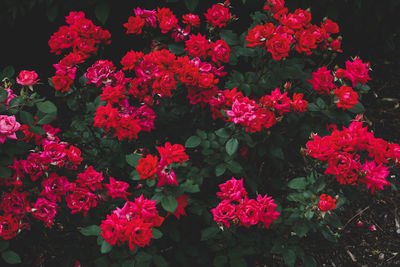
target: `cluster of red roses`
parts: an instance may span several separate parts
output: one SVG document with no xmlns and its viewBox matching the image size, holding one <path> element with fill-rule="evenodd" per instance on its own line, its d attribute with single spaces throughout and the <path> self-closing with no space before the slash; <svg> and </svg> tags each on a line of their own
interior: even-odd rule
<svg viewBox="0 0 400 267">
<path fill-rule="evenodd" d="M 295 112 L 300 113 L 305 112 L 308 105 L 307 101 L 303 99 L 303 94 L 293 93 L 293 99 L 291 99 L 287 96 L 288 92 L 283 93 L 277 88 L 268 95 L 266 95 L 256 100 L 243 96 L 242 92 L 238 92 L 236 88 L 230 90 L 218 91 L 218 95 L 210 103 L 214 118 L 224 118 L 221 112 L 224 109 L 229 118 L 228 120 L 246 127 L 246 130 L 252 132 L 257 132 L 263 129 L 272 127 L 275 123 L 281 119 L 277 116 L 281 116 L 285 113 L 289 112 L 293 109 Z"/>
<path fill-rule="evenodd" d="M 120 140 L 125 138 L 130 139 L 139 137 L 136 135 L 141 131 L 151 131 L 154 127 L 154 123 L 155 115 L 153 110 L 148 105 L 144 104 L 137 108 L 130 105 L 127 96 L 133 92 L 128 88 L 130 84 L 130 79 L 126 78 L 124 72 L 122 71 L 115 72 L 116 68 L 114 67 L 113 63 L 107 60 L 98 60 L 95 64 L 88 68 L 85 74 L 88 84 L 93 84 L 99 87 L 103 85 L 103 91 L 101 95 L 101 100 L 108 103 L 104 106 L 99 106 L 96 111 L 94 119 L 94 126 L 97 127 L 104 128 L 106 132 L 113 131 L 115 136 Z"/>
<path fill-rule="evenodd" d="M 284 0 L 269 0 L 263 9 L 276 20 L 276 25 L 270 22 L 268 22 L 263 25 L 257 25 L 249 31 L 245 39 L 249 42 L 246 46 L 251 47 L 260 46 L 270 52 L 274 60 L 280 60 L 288 56 L 293 46 L 298 53 L 303 53 L 307 55 L 312 55 L 312 49 L 319 48 L 323 50 L 330 49 L 335 51 L 342 52 L 341 47 L 340 37 L 334 40 L 332 39 L 331 34 L 336 34 L 340 31 L 338 25 L 329 19 L 325 19 L 321 26 L 311 24 L 311 14 L 308 10 L 298 9 L 293 13 L 288 13 Z"/>
<path fill-rule="evenodd" d="M 226 75 L 222 71 L 223 67 L 217 67 L 207 62 L 203 62 L 197 57 L 190 60 L 188 56 L 178 57 L 166 49 L 162 49 L 145 55 L 141 52 L 130 51 L 121 59 L 122 70 L 135 73 L 135 78 L 126 78 L 123 71 L 115 72 L 116 69 L 110 61 L 104 60 L 98 61 L 88 69 L 85 75 L 89 83 L 98 86 L 104 85 L 100 100 L 107 101 L 107 105 L 97 108 L 94 126 L 103 128 L 107 131 L 113 130 L 118 139 L 127 139 L 137 138 L 137 134 L 142 130 L 149 131 L 154 128 L 155 114 L 149 106 L 157 104 L 153 97 L 170 97 L 175 89 L 179 80 L 188 88 L 188 97 L 191 104 L 202 103 L 208 103 L 217 92 L 216 84 L 220 81 L 215 77 Z M 133 100 L 139 101 L 142 105 L 138 108 L 130 105 Z M 219 57 L 214 57 L 217 62 L 224 60 Z M 130 96 L 132 101 L 127 100 Z"/>
<path fill-rule="evenodd" d="M 354 107 L 358 102 L 358 94 L 354 91 L 352 87 L 346 85 L 345 80 L 351 81 L 353 87 L 360 83 L 365 85 L 370 78 L 368 74 L 369 68 L 369 63 L 363 63 L 362 60 L 357 57 L 355 57 L 353 61 L 346 60 L 346 69 L 338 68 L 335 73 L 335 80 L 339 81 L 342 85 L 341 87 L 337 87 L 334 83 L 334 78 L 328 69 L 324 66 L 320 68 L 312 74 L 312 79 L 307 81 L 312 84 L 313 88 L 320 94 L 326 94 L 331 95 L 333 89 L 334 94 L 337 98 L 336 103 L 337 107 L 344 109 L 349 109 Z"/>
<path fill-rule="evenodd" d="M 272 198 L 272 197 L 258 195 L 256 200 L 247 198 L 247 193 L 243 186 L 243 179 L 237 180 L 233 178 L 224 183 L 219 185 L 221 191 L 216 194 L 221 200 L 217 207 L 211 210 L 215 220 L 218 224 L 222 225 L 222 224 L 229 228 L 231 222 L 248 228 L 253 225 L 263 225 L 268 229 L 273 222 L 273 221 L 278 219 L 280 213 L 275 210 L 277 206 Z"/>
<path fill-rule="evenodd" d="M 187 26 L 184 28 L 180 27 L 178 23 L 179 21 L 169 8 L 157 8 L 157 10 L 143 10 L 139 8 L 134 9 L 135 16 L 130 16 L 127 23 L 124 24 L 128 34 L 141 34 L 144 26 L 154 28 L 159 27 L 164 34 L 170 32 L 173 39 L 177 42 L 185 40 L 189 34 L 192 27 L 200 27 L 200 19 L 197 15 L 191 14 L 186 14 L 182 16 L 182 22 Z M 209 8 L 205 14 L 207 23 L 213 27 L 225 27 L 231 18 L 231 14 L 229 12 L 229 1 L 225 1 L 225 4 L 216 4 Z"/>
<path fill-rule="evenodd" d="M 375 138 L 373 132 L 368 132 L 367 127 L 362 126 L 361 116 L 359 116 L 352 122 L 348 128 L 344 127 L 342 131 L 333 128 L 331 135 L 321 137 L 316 134 L 311 135 L 312 140 L 307 143 L 307 148 L 305 151 L 308 155 L 317 159 L 328 163 L 325 174 L 335 175 L 337 180 L 341 184 L 366 184 L 373 194 L 376 189 L 382 189 L 390 184 L 386 179 L 389 173 L 386 164 L 391 160 L 398 164 L 400 157 L 400 148 L 399 144 L 391 143 L 379 138 Z"/>
<path fill-rule="evenodd" d="M 120 197 L 125 199 L 130 193 L 125 191 L 129 187 L 128 183 L 117 181 L 110 176 L 108 184 L 103 183 L 103 174 L 96 172 L 91 165 L 82 173 L 77 174 L 78 178 L 73 182 L 68 181 L 67 177 L 58 175 L 56 171 L 63 168 L 74 172 L 82 162 L 81 151 L 74 146 L 60 140 L 56 135 L 60 130 L 49 125 L 43 126 L 45 137 L 29 132 L 29 126 L 21 125 L 21 129 L 26 136 L 18 141 L 28 141 L 33 140 L 36 146 L 35 151 L 29 154 L 26 160 L 14 160 L 14 164 L 9 167 L 15 171 L 12 177 L 0 179 L 1 184 L 9 188 L 2 195 L 0 207 L 4 213 L 0 218 L 0 236 L 4 239 L 9 239 L 17 235 L 21 230 L 30 228 L 28 215 L 43 221 L 48 227 L 52 227 L 60 203 L 64 196 L 67 205 L 71 210 L 72 214 L 82 212 L 85 216 L 89 210 L 97 205 L 97 200 L 104 199 L 97 190 L 105 189 L 112 198 Z M 31 181 L 35 182 L 33 187 Z"/>
<path fill-rule="evenodd" d="M 55 33 L 51 37 L 48 43 L 52 52 L 58 55 L 62 53 L 66 49 L 72 48 L 72 52 L 66 55 L 60 60 L 58 64 L 54 64 L 56 71 L 56 75 L 52 77 L 52 82 L 55 87 L 55 90 L 63 92 L 68 91 L 73 83 L 77 69 L 76 65 L 84 62 L 84 60 L 97 53 L 98 47 L 101 44 L 107 44 L 111 43 L 111 34 L 106 30 L 101 29 L 101 27 L 94 25 L 92 21 L 86 18 L 84 12 L 71 12 L 66 18 L 67 26 L 63 26 Z"/>
<path fill-rule="evenodd" d="M 178 144 L 171 145 L 171 142 L 166 142 L 164 147 L 157 147 L 158 151 L 160 155 L 160 161 L 158 161 L 158 157 L 148 154 L 139 159 L 138 165 L 136 168 L 137 172 L 139 173 L 140 179 L 147 179 L 151 180 L 155 179 L 155 175 L 157 175 L 158 179 L 157 187 L 164 186 L 165 184 L 170 185 L 178 185 L 177 179 L 174 170 L 168 165 L 179 162 L 181 164 L 185 161 L 189 160 L 189 156 L 185 153 L 185 149 L 182 145 Z"/>
<path fill-rule="evenodd" d="M 152 232 L 154 227 L 160 227 L 164 220 L 164 218 L 159 215 L 156 206 L 156 201 L 145 199 L 142 194 L 139 198 L 135 198 L 134 202 L 128 201 L 125 204 L 122 209 L 117 208 L 116 210 L 112 211 L 111 215 L 107 215 L 106 220 L 103 220 L 100 226 L 102 230 L 101 234 L 104 240 L 105 240 L 112 245 L 120 245 L 126 242 L 128 242 L 130 249 L 133 250 L 137 246 L 143 247 L 149 244 L 151 239 L 153 236 Z"/>
</svg>

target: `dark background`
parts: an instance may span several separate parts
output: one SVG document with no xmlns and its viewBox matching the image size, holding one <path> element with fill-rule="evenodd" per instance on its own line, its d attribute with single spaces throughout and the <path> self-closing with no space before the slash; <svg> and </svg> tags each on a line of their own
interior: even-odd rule
<svg viewBox="0 0 400 267">
<path fill-rule="evenodd" d="M 53 73 L 52 65 L 58 61 L 59 57 L 50 54 L 48 43 L 49 38 L 60 26 L 65 24 L 64 17 L 71 11 L 84 11 L 87 17 L 93 20 L 96 25 L 102 25 L 96 18 L 95 11 L 98 6 L 105 6 L 110 10 L 109 15 L 104 27 L 111 32 L 113 43 L 107 48 L 104 57 L 118 61 L 128 49 L 140 48 L 143 44 L 139 38 L 125 35 L 123 24 L 133 12 L 133 8 L 138 7 L 152 9 L 158 6 L 167 6 L 174 10 L 177 16 L 189 12 L 185 5 L 183 0 L 179 0 L 175 3 L 166 3 L 172 1 L 120 1 L 112 3 L 102 0 L 59 1 L 45 0 L 2 0 L 0 4 L 0 31 L 2 36 L 0 70 L 8 65 L 12 65 L 18 73 L 21 69 L 36 70 L 40 77 L 48 77 Z M 287 0 L 286 4 L 291 12 L 298 8 L 311 8 L 314 23 L 319 23 L 325 15 L 340 23 L 340 31 L 344 38 L 342 47 L 344 52 L 341 60 L 358 55 L 364 60 L 371 62 L 374 70 L 386 74 L 389 69 L 398 68 L 400 55 L 399 48 L 399 39 L 400 23 L 399 14 L 400 0 L 394 0 L 378 1 L 374 0 Z M 261 10 L 265 1 L 255 0 L 247 0 L 245 5 L 241 0 L 232 0 L 233 12 L 240 19 L 229 27 L 239 32 L 246 30 L 250 24 L 250 13 Z M 194 13 L 201 14 L 218 1 L 200 1 Z"/>
</svg>

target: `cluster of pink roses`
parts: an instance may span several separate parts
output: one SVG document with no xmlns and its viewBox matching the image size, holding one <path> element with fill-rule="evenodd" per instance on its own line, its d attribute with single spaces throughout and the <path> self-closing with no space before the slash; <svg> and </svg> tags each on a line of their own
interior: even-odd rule
<svg viewBox="0 0 400 267">
<path fill-rule="evenodd" d="M 270 52 L 274 60 L 280 60 L 287 57 L 293 46 L 298 53 L 303 53 L 307 55 L 311 55 L 313 50 L 319 48 L 323 50 L 330 49 L 338 52 L 342 52 L 340 38 L 333 40 L 330 34 L 336 34 L 340 31 L 338 25 L 329 19 L 325 19 L 321 26 L 311 24 L 311 14 L 308 10 L 298 9 L 293 13 L 288 13 L 288 10 L 285 6 L 284 0 L 269 0 L 264 9 L 267 13 L 272 14 L 275 20 L 275 24 L 268 22 L 263 25 L 257 25 L 249 31 L 246 37 L 248 47 L 260 46 Z"/>
<path fill-rule="evenodd" d="M 212 209 L 211 212 L 213 213 L 214 219 L 218 224 L 222 225 L 222 224 L 229 228 L 231 222 L 248 228 L 253 225 L 263 225 L 268 229 L 273 222 L 273 221 L 277 220 L 280 213 L 275 210 L 277 206 L 272 198 L 272 197 L 258 195 L 256 199 L 249 199 L 247 196 L 247 192 L 243 186 L 243 179 L 239 180 L 233 178 L 219 186 L 221 191 L 216 194 L 221 201 L 216 208 Z"/>
<path fill-rule="evenodd" d="M 238 92 L 236 88 L 230 90 L 218 91 L 218 95 L 210 102 L 211 109 L 213 113 L 213 118 L 224 118 L 221 112 L 224 109 L 229 118 L 228 120 L 246 127 L 246 130 L 252 132 L 257 132 L 263 129 L 272 127 L 277 121 L 281 120 L 282 115 L 292 110 L 298 113 L 305 112 L 309 102 L 303 99 L 303 94 L 293 93 L 293 99 L 291 99 L 287 96 L 288 92 L 283 93 L 277 88 L 268 95 L 263 96 L 259 99 L 250 99 L 247 97 L 243 96 L 242 92 Z"/>
<path fill-rule="evenodd" d="M 356 120 L 352 122 L 348 128 L 344 127 L 342 131 L 334 129 L 330 135 L 321 137 L 316 134 L 311 135 L 312 140 L 307 143 L 307 148 L 305 151 L 309 156 L 328 163 L 325 173 L 336 176 L 337 181 L 341 184 L 366 184 L 373 194 L 376 189 L 382 190 L 384 186 L 391 185 L 386 179 L 389 173 L 388 168 L 385 164 L 388 164 L 390 159 L 397 164 L 400 159 L 400 145 L 395 143 L 391 143 L 379 138 L 375 138 L 373 132 L 368 132 L 367 127 L 362 126 L 361 116 L 358 116 Z M 363 156 L 366 153 L 367 157 Z"/>
<path fill-rule="evenodd" d="M 324 66 L 320 68 L 312 74 L 312 79 L 307 81 L 312 84 L 313 88 L 320 94 L 331 94 L 332 91 L 337 98 L 336 103 L 337 107 L 344 109 L 349 109 L 354 107 L 358 102 L 358 94 L 354 91 L 352 87 L 346 85 L 345 80 L 350 80 L 353 87 L 357 84 L 360 83 L 365 85 L 370 78 L 368 74 L 369 68 L 369 63 L 364 63 L 357 57 L 352 61 L 346 61 L 346 69 L 338 68 L 335 73 L 335 79 L 342 84 L 341 87 L 337 87 L 334 83 L 334 78 L 330 71 Z"/>
<path fill-rule="evenodd" d="M 84 12 L 71 12 L 66 18 L 67 26 L 60 27 L 58 31 L 52 35 L 48 43 L 52 52 L 58 55 L 67 49 L 72 49 L 72 51 L 61 59 L 58 64 L 54 64 L 56 71 L 56 75 L 52 77 L 52 82 L 55 87 L 55 90 L 63 92 L 69 91 L 70 87 L 73 83 L 77 69 L 76 66 L 81 63 L 92 55 L 97 53 L 98 47 L 101 44 L 111 44 L 111 34 L 106 30 L 101 29 L 101 27 L 94 25 L 92 21 L 86 18 Z"/>
</svg>

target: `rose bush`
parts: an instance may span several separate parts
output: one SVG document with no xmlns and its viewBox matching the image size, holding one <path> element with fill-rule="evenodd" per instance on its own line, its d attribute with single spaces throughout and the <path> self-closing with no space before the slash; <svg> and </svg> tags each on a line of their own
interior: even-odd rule
<svg viewBox="0 0 400 267">
<path fill-rule="evenodd" d="M 252 15 L 253 22 L 246 33 L 237 33 L 233 30 L 236 19 L 229 1 L 212 5 L 203 16 L 190 13 L 178 18 L 171 9 L 163 7 L 147 10 L 137 7 L 123 25 L 125 32 L 133 39 L 143 38 L 148 45 L 140 51 L 125 51 L 119 63 L 101 57 L 99 52 L 111 43 L 111 33 L 96 25 L 81 12 L 71 12 L 66 18 L 66 24 L 49 38 L 50 51 L 61 57 L 47 88 L 54 88 L 56 97 L 50 101 L 40 97 L 34 90 L 39 84 L 37 72 L 21 71 L 15 83 L 5 82 L 0 91 L 0 173 L 2 190 L 0 228 L 2 258 L 8 263 L 44 264 L 51 261 L 44 256 L 33 259 L 18 256 L 18 245 L 29 237 L 27 232 L 41 229 L 35 238 L 44 239 L 58 232 L 76 234 L 67 241 L 77 245 L 65 253 L 66 262 L 77 265 L 94 262 L 98 266 L 118 265 L 127 266 L 165 266 L 179 264 L 253 266 L 266 261 L 271 254 L 280 255 L 288 266 L 294 266 L 298 260 L 308 267 L 318 265 L 305 246 L 313 232 L 321 233 L 328 241 L 335 242 L 340 235 L 341 222 L 337 214 L 349 204 L 346 195 L 355 192 L 374 193 L 391 185 L 388 174 L 399 162 L 399 145 L 378 138 L 363 125 L 362 95 L 370 89 L 368 85 L 370 65 L 357 57 L 347 61 L 344 68 L 330 66 L 337 54 L 342 52 L 338 24 L 327 18 L 313 25 L 311 12 L 300 8 L 290 13 L 284 1 L 268 0 L 264 8 Z M 87 250 L 95 242 L 101 249 Z"/>
</svg>

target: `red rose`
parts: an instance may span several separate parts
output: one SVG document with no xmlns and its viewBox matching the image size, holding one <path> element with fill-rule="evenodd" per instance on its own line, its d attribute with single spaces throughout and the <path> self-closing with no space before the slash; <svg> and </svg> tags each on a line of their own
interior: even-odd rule
<svg viewBox="0 0 400 267">
<path fill-rule="evenodd" d="M 182 16 L 183 20 L 182 22 L 185 24 L 189 24 L 191 26 L 196 27 L 200 27 L 200 19 L 197 15 L 191 14 L 186 14 Z"/>
<path fill-rule="evenodd" d="M 82 162 L 83 159 L 81 157 L 81 151 L 80 149 L 75 147 L 72 144 L 67 152 L 68 154 L 68 158 L 71 163 L 78 165 Z"/>
<path fill-rule="evenodd" d="M 335 96 L 339 98 L 339 100 L 336 104 L 338 108 L 339 107 L 343 109 L 350 109 L 354 107 L 358 102 L 358 95 L 351 87 L 347 86 L 341 86 L 340 88 L 336 88 L 335 91 Z"/>
<path fill-rule="evenodd" d="M 159 21 L 159 25 L 162 33 L 166 33 L 171 30 L 177 27 L 178 21 L 174 14 L 172 12 L 169 8 L 158 8 L 157 13 L 157 15 L 156 15 Z"/>
<path fill-rule="evenodd" d="M 57 75 L 52 77 L 52 82 L 55 88 L 55 90 L 63 92 L 69 91 L 70 87 L 73 83 L 73 80 L 69 77 L 66 75 Z"/>
<path fill-rule="evenodd" d="M 226 227 L 230 228 L 230 221 L 236 218 L 236 206 L 232 205 L 230 200 L 224 200 L 219 203 L 217 207 L 211 210 L 212 213 L 214 218 L 214 221 L 220 224 L 223 223 Z"/>
<path fill-rule="evenodd" d="M 315 35 L 310 31 L 306 30 L 302 30 L 304 31 L 300 31 L 296 32 L 296 37 L 298 42 L 296 46 L 296 50 L 300 53 L 304 52 L 305 54 L 309 55 L 313 54 L 312 53 L 310 49 L 314 49 L 317 48 Z"/>
<path fill-rule="evenodd" d="M 3 216 L 0 216 L 0 237 L 1 237 L 5 240 L 11 239 L 17 235 L 19 228 L 19 223 L 17 219 L 12 216 L 14 215 L 8 214 L 7 214 Z"/>
<path fill-rule="evenodd" d="M 326 19 L 323 25 L 324 29 L 325 27 L 326 32 L 333 34 L 338 33 L 339 31 L 339 27 L 336 23 L 329 19 Z"/>
<path fill-rule="evenodd" d="M 291 40 L 283 35 L 281 35 L 277 34 L 266 43 L 267 50 L 271 53 L 274 60 L 280 60 L 285 57 L 289 55 Z"/>
<path fill-rule="evenodd" d="M 128 22 L 123 25 L 127 30 L 126 34 L 140 34 L 142 33 L 142 29 L 145 24 L 145 19 L 139 16 L 132 16 L 128 18 Z"/>
<path fill-rule="evenodd" d="M 330 72 L 324 65 L 323 67 L 319 68 L 316 72 L 312 73 L 312 79 L 306 81 L 310 83 L 311 83 L 314 89 L 320 94 L 329 94 L 331 90 L 332 89 L 336 87 L 333 83 L 333 77 Z"/>
<path fill-rule="evenodd" d="M 156 174 L 158 166 L 158 160 L 157 156 L 153 156 L 149 154 L 146 157 L 139 159 L 139 163 L 137 167 L 136 168 L 137 172 L 139 173 L 140 179 L 145 179 L 149 178 L 149 180 L 153 180 L 155 178 L 154 175 Z"/>
<path fill-rule="evenodd" d="M 186 45 L 185 51 L 188 51 L 189 55 L 193 57 L 201 57 L 205 59 L 207 56 L 209 48 L 210 50 L 210 45 L 208 40 L 207 40 L 205 36 L 203 36 L 199 33 L 198 35 L 190 35 L 188 40 L 185 43 L 185 47 Z"/>
<path fill-rule="evenodd" d="M 227 43 L 223 40 L 221 39 L 211 44 L 211 48 L 212 60 L 213 61 L 219 65 L 221 65 L 221 62 L 226 63 L 230 62 L 229 61 L 230 54 L 231 50 Z"/>
<path fill-rule="evenodd" d="M 328 195 L 323 194 L 320 196 L 320 200 L 318 204 L 319 209 L 323 212 L 328 211 L 335 209 L 336 205 L 335 203 L 336 201 L 337 200 Z"/>
<path fill-rule="evenodd" d="M 229 8 L 225 7 L 224 6 L 219 4 L 216 4 L 209 8 L 205 14 L 206 20 L 207 18 L 207 23 L 211 25 L 213 27 L 217 27 L 221 28 L 225 26 L 226 26 L 230 19 L 230 17 Z"/>
</svg>

